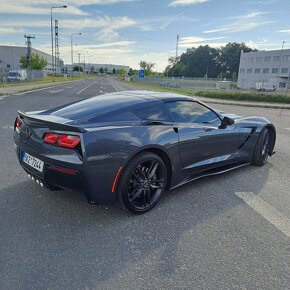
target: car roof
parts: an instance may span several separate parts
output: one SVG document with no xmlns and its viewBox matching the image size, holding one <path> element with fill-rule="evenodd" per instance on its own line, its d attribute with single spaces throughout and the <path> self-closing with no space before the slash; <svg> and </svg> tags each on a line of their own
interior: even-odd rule
<svg viewBox="0 0 290 290">
<path fill-rule="evenodd" d="M 160 100 L 164 102 L 175 101 L 183 101 L 188 100 L 192 101 L 192 100 L 196 101 L 198 100 L 192 97 L 168 92 L 160 92 L 145 90 L 134 90 L 132 91 L 124 91 L 106 94 L 106 96 L 110 95 L 111 96 L 121 97 L 140 98 L 148 100 L 152 100 L 156 99 Z"/>
</svg>

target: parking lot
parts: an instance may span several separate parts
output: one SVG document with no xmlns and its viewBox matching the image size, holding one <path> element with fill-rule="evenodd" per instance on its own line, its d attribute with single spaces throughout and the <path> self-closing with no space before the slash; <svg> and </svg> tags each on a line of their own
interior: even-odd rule
<svg viewBox="0 0 290 290">
<path fill-rule="evenodd" d="M 224 105 L 212 105 L 220 110 L 246 116 L 264 116 L 275 124 L 277 131 L 276 153 L 264 167 L 247 166 L 228 173 L 195 181 L 165 194 L 160 204 L 146 215 L 136 216 L 124 212 L 112 205 L 104 206 L 88 204 L 83 194 L 66 190 L 50 192 L 30 180 L 18 164 L 13 145 L 13 124 L 18 110 L 31 111 L 54 107 L 66 103 L 114 91 L 133 89 L 130 85 L 117 82 L 108 77 L 97 78 L 12 96 L 0 97 L 0 261 L 0 289 L 222 289 L 289 289 L 290 281 L 290 146 L 290 110 L 267 109 Z"/>
</svg>

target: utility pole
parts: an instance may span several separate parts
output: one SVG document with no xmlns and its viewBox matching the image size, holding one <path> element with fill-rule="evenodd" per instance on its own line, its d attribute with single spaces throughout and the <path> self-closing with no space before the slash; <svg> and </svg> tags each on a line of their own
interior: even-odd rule
<svg viewBox="0 0 290 290">
<path fill-rule="evenodd" d="M 27 45 L 27 54 L 26 59 L 28 63 L 29 77 L 30 80 L 31 78 L 31 39 L 35 39 L 35 36 L 28 35 L 24 35 L 24 36 L 26 40 L 25 44 Z"/>
<path fill-rule="evenodd" d="M 56 73 L 57 69 L 59 65 L 59 39 L 58 35 L 59 37 L 58 28 L 58 20 L 55 20 L 55 56 L 54 60 L 55 66 L 54 76 Z"/>
<path fill-rule="evenodd" d="M 78 62 L 80 66 L 80 59 L 81 53 L 78 53 Z"/>
<path fill-rule="evenodd" d="M 179 39 L 179 35 L 177 34 L 176 48 L 176 61 L 177 63 L 178 53 Z"/>
</svg>

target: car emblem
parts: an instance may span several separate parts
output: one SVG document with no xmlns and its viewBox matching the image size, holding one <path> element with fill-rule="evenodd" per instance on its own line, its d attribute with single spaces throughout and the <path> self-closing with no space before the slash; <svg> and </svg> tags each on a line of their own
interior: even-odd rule
<svg viewBox="0 0 290 290">
<path fill-rule="evenodd" d="M 27 128 L 26 131 L 27 138 L 31 137 L 32 133 L 32 129 L 31 128 Z"/>
</svg>

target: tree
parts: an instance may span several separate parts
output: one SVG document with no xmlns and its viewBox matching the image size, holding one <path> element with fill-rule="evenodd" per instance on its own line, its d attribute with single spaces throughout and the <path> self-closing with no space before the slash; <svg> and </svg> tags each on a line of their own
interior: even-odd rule
<svg viewBox="0 0 290 290">
<path fill-rule="evenodd" d="M 152 74 L 153 71 L 152 70 L 155 65 L 155 63 L 153 63 L 145 61 L 140 61 L 139 64 L 140 68 L 144 70 L 145 71 L 145 75 L 147 75 L 147 76 Z"/>
<path fill-rule="evenodd" d="M 119 69 L 118 74 L 122 76 L 126 74 L 126 70 L 124 69 Z"/>
<path fill-rule="evenodd" d="M 104 72 L 104 68 L 102 66 L 100 69 L 100 73 L 103 74 Z"/>
<path fill-rule="evenodd" d="M 232 80 L 235 81 L 237 80 L 237 74 L 238 73 L 234 72 L 232 74 Z"/>
<path fill-rule="evenodd" d="M 171 76 L 178 77 L 182 77 L 184 75 L 185 65 L 182 63 L 180 62 L 173 66 L 171 73 Z"/>
<path fill-rule="evenodd" d="M 165 70 L 165 75 L 172 76 L 201 77 L 199 78 L 206 77 L 214 78 L 219 76 L 237 79 L 241 51 L 248 52 L 253 50 L 248 47 L 243 43 L 228 43 L 225 47 L 219 48 L 214 48 L 207 45 L 194 48 L 187 49 L 187 51 L 181 55 L 180 59 L 173 57 L 168 58 L 169 64 Z"/>
<path fill-rule="evenodd" d="M 83 67 L 81 66 L 74 66 L 73 69 L 73 71 L 83 72 Z"/>
<path fill-rule="evenodd" d="M 116 72 L 116 70 L 117 69 L 113 68 L 112 72 L 115 76 Z"/>
<path fill-rule="evenodd" d="M 31 56 L 31 66 L 30 66 L 32 70 L 41 70 L 45 67 L 46 67 L 48 63 L 47 60 L 42 57 L 38 56 L 40 55 L 36 53 L 32 53 Z M 26 56 L 24 54 L 23 56 L 21 56 L 19 61 L 20 61 L 22 69 L 23 68 L 29 68 L 29 62 Z"/>
<path fill-rule="evenodd" d="M 95 69 L 93 65 L 90 69 L 90 73 L 93 74 L 95 73 Z"/>
<path fill-rule="evenodd" d="M 180 56 L 180 61 L 171 68 L 168 72 L 168 76 L 176 76 L 197 77 L 205 77 L 207 74 L 207 77 L 216 77 L 219 72 L 220 72 L 221 68 L 219 58 L 220 54 L 218 49 L 209 47 L 208 44 L 204 46 L 200 46 L 197 48 L 193 48 L 189 49 L 184 53 Z"/>
<path fill-rule="evenodd" d="M 247 52 L 256 51 L 245 45 L 247 44 L 243 43 L 239 43 L 233 42 L 235 43 L 229 43 L 224 47 L 221 48 L 221 61 L 223 69 L 223 71 L 229 71 L 232 75 L 235 71 L 238 76 L 238 74 L 241 51 Z"/>
</svg>

